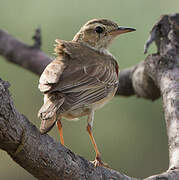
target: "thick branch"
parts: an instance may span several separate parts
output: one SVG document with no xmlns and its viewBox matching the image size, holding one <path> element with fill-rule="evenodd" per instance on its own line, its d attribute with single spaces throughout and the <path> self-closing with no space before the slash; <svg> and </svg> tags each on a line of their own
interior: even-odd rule
<svg viewBox="0 0 179 180">
<path fill-rule="evenodd" d="M 119 84 L 118 89 L 116 93 L 116 95 L 119 95 L 128 96 L 136 94 L 139 97 L 141 97 L 152 100 L 158 99 L 160 97 L 160 93 L 159 88 L 155 85 L 153 80 L 150 77 L 145 71 L 145 67 L 144 62 L 142 62 L 137 65 L 131 68 L 122 70 L 120 73 L 119 80 Z"/>
<path fill-rule="evenodd" d="M 148 56 L 145 62 L 146 67 L 146 71 L 157 85 L 160 89 L 162 96 L 165 115 L 166 124 L 168 136 L 169 151 L 170 169 L 179 169 L 179 57 L 179 14 L 174 14 L 169 16 L 167 15 L 162 16 L 158 23 L 154 27 L 156 35 L 154 33 L 155 39 L 154 37 L 159 53 Z"/>
<path fill-rule="evenodd" d="M 35 126 L 30 123 L 26 117 L 18 113 L 15 109 L 11 98 L 8 89 L 9 83 L 0 80 L 0 148 L 8 152 L 8 153 L 12 158 L 15 161 L 33 175 L 39 179 L 48 180 L 63 179 L 68 180 L 66 179 L 82 180 L 89 179 L 93 180 L 108 179 L 119 179 L 132 180 L 129 177 L 111 169 L 100 167 L 95 168 L 94 165 L 83 158 L 75 154 L 68 149 L 63 146 L 59 143 L 55 141 L 48 135 L 41 135 L 39 131 Z"/>
</svg>

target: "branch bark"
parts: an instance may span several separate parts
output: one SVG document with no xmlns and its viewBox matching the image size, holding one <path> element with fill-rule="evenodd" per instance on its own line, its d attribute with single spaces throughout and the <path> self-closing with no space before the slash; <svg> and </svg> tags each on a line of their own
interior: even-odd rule
<svg viewBox="0 0 179 180">
<path fill-rule="evenodd" d="M 63 146 L 59 143 L 55 141 L 48 135 L 41 135 L 38 129 L 23 115 L 17 112 L 14 107 L 11 97 L 8 90 L 9 84 L 1 80 L 0 81 L 0 143 L 0 148 L 6 151 L 11 157 L 15 161 L 25 169 L 39 179 L 47 180 L 52 179 L 54 180 L 59 179 L 72 179 L 81 180 L 90 179 L 94 180 L 107 179 L 119 179 L 124 178 L 127 180 L 131 179 L 130 178 L 114 170 L 108 169 L 101 167 L 95 168 L 94 165 L 83 158 L 75 154 L 68 149 Z"/>
<path fill-rule="evenodd" d="M 36 38 L 34 38 L 35 42 L 34 45 L 31 46 L 24 43 L 18 40 L 6 32 L 2 30 L 0 30 L 0 55 L 10 62 L 20 66 L 26 69 L 31 71 L 36 74 L 39 75 L 43 72 L 44 68 L 52 61 L 52 59 L 48 57 L 45 53 L 40 50 L 40 49 L 36 44 Z"/>
<path fill-rule="evenodd" d="M 175 180 L 179 179 L 179 94 L 179 14 L 175 14 L 171 15 L 163 15 L 160 19 L 153 27 L 148 40 L 145 46 L 145 53 L 152 42 L 155 41 L 158 51 L 156 54 L 149 55 L 144 61 L 133 67 L 120 71 L 119 86 L 116 95 L 120 95 L 127 96 L 136 95 L 143 98 L 154 100 L 162 96 L 164 111 L 169 142 L 169 170 L 162 174 L 149 177 L 144 180 L 157 180 L 155 179 Z M 27 118 L 16 111 L 13 104 L 12 99 L 9 94 L 7 82 L 0 80 L 0 148 L 8 152 L 8 153 L 17 163 L 39 179 L 126 179 L 134 179 L 113 170 L 102 167 L 94 168 L 92 164 L 83 158 L 75 154 L 60 144 L 56 142 L 48 135 L 41 135 L 36 127 L 29 122 Z M 39 75 L 40 75 L 46 66 L 52 59 L 40 50 L 39 45 L 40 45 L 39 36 L 35 38 L 35 44 L 32 46 L 27 45 L 14 38 L 4 31 L 0 30 L 0 55 L 4 56 L 7 61 L 17 64 Z"/>
</svg>

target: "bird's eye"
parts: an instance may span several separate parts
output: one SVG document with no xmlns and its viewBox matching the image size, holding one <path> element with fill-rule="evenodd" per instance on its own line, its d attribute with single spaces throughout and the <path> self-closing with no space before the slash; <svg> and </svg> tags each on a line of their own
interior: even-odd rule
<svg viewBox="0 0 179 180">
<path fill-rule="evenodd" d="M 101 33 L 105 30 L 101 27 L 99 26 L 97 26 L 95 30 L 96 32 L 100 34 Z"/>
</svg>

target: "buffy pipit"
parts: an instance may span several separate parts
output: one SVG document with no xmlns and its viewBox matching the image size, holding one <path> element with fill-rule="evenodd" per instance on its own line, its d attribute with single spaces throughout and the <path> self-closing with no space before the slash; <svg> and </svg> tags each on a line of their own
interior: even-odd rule
<svg viewBox="0 0 179 180">
<path fill-rule="evenodd" d="M 94 19 L 87 22 L 74 37 L 72 41 L 56 40 L 57 44 L 55 50 L 57 57 L 46 67 L 39 80 L 39 89 L 44 95 L 44 103 L 38 114 L 41 120 L 40 131 L 42 133 L 46 133 L 51 130 L 55 123 L 57 123 L 60 135 L 61 144 L 64 144 L 61 120 L 61 118 L 65 118 L 69 120 L 75 120 L 83 116 L 88 116 L 87 121 L 87 129 L 96 153 L 96 158 L 94 162 L 95 166 L 99 166 L 100 165 L 105 166 L 101 159 L 101 155 L 96 144 L 92 133 L 92 129 L 95 111 L 107 103 L 114 96 L 118 86 L 119 72 L 118 65 L 114 57 L 107 49 L 113 39 L 123 33 L 134 31 L 136 30 L 134 28 L 120 27 L 115 23 L 107 19 Z"/>
</svg>

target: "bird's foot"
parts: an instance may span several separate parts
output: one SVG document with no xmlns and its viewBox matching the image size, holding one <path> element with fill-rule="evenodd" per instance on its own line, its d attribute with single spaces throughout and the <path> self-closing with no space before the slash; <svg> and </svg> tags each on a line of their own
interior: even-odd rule
<svg viewBox="0 0 179 180">
<path fill-rule="evenodd" d="M 103 162 L 101 158 L 102 157 L 96 157 L 94 161 L 89 161 L 93 164 L 94 164 L 95 167 L 99 166 L 103 166 L 104 167 L 109 168 L 108 164 Z"/>
</svg>

